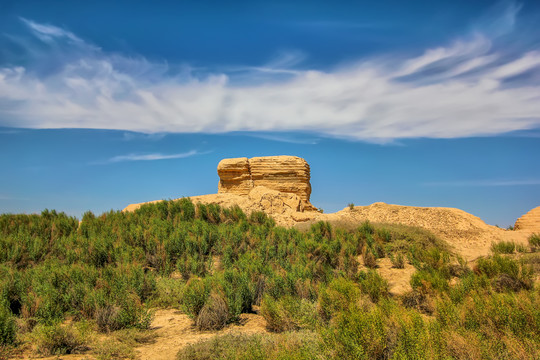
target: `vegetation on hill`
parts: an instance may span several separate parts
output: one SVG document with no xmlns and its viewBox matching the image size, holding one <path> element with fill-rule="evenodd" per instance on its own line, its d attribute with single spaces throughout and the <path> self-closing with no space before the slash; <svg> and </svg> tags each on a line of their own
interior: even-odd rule
<svg viewBox="0 0 540 360">
<path fill-rule="evenodd" d="M 395 225 L 374 225 L 366 222 L 354 230 L 337 229 L 324 222 L 314 224 L 307 232 L 276 227 L 273 220 L 262 213 L 244 214 L 239 207 L 225 209 L 215 205 L 194 204 L 188 199 L 144 205 L 133 213 L 113 211 L 97 216 L 87 211 L 80 222 L 62 213 L 46 210 L 40 215 L 0 215 L 0 348 L 7 352 L 33 343 L 40 354 L 63 354 L 87 349 L 88 333 L 94 331 L 107 332 L 149 328 L 153 307 L 177 307 L 190 316 L 199 330 L 218 329 L 238 320 L 241 313 L 260 311 L 272 333 L 265 335 L 228 335 L 187 347 L 178 354 L 179 359 L 319 359 L 522 358 L 540 358 L 540 292 L 534 285 L 536 256 L 530 253 L 526 261 L 499 254 L 478 261 L 473 268 L 451 254 L 444 244 L 431 234 L 420 229 Z M 411 279 L 412 291 L 401 296 L 391 296 L 387 282 L 377 271 L 377 259 L 387 256 L 398 269 L 406 262 L 415 266 L 416 272 Z M 530 248 L 537 249 L 538 245 L 533 238 Z"/>
</svg>

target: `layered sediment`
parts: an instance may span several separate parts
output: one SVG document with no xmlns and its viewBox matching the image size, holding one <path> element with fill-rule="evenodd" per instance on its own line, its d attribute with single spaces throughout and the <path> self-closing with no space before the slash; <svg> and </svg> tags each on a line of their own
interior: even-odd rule
<svg viewBox="0 0 540 360">
<path fill-rule="evenodd" d="M 535 233 L 540 233 L 540 206 L 531 210 L 519 218 L 515 223 L 514 229 L 518 230 L 526 230 Z"/>
<path fill-rule="evenodd" d="M 294 156 L 266 156 L 268 157 L 240 158 L 223 159 L 218 165 L 217 171 L 220 178 L 218 189 L 219 194 L 225 193 L 239 195 L 249 195 L 252 190 L 257 187 L 262 187 L 284 193 L 293 194 L 299 197 L 302 202 L 302 207 L 299 211 L 315 209 L 310 202 L 311 189 L 310 180 L 310 168 L 308 164 L 304 159 Z"/>
</svg>

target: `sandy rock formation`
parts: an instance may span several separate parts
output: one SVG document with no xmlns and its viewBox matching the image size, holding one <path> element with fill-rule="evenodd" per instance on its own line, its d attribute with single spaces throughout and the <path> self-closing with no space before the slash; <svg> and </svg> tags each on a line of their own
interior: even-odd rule
<svg viewBox="0 0 540 360">
<path fill-rule="evenodd" d="M 518 230 L 524 230 L 529 231 L 535 233 L 540 233 L 540 206 L 531 210 L 519 218 L 515 223 L 514 229 Z"/>
<path fill-rule="evenodd" d="M 241 158 L 230 158 L 221 160 L 217 167 L 217 171 L 220 178 L 218 186 L 218 193 L 228 193 L 240 195 L 247 195 L 254 186 L 251 174 L 249 159 L 245 157 Z"/>
<path fill-rule="evenodd" d="M 262 187 L 280 192 L 286 194 L 293 194 L 299 197 L 302 202 L 302 206 L 296 211 L 312 210 L 316 209 L 310 203 L 311 188 L 310 181 L 310 167 L 304 159 L 294 156 L 267 156 L 269 157 L 240 158 L 224 159 L 218 165 L 217 171 L 220 178 L 218 189 L 218 194 L 224 194 L 249 195 L 254 188 Z"/>
</svg>

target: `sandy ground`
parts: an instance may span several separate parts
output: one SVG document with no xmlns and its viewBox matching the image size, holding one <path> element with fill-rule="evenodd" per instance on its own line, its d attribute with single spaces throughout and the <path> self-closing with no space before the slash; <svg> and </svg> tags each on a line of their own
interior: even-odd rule
<svg viewBox="0 0 540 360">
<path fill-rule="evenodd" d="M 227 333 L 240 333 L 247 334 L 262 333 L 266 332 L 266 324 L 262 316 L 254 314 L 241 314 L 240 325 L 232 325 L 220 331 L 208 331 L 202 332 L 196 330 L 191 326 L 192 322 L 187 315 L 175 310 L 157 310 L 152 326 L 156 333 L 158 341 L 152 344 L 148 344 L 137 348 L 136 350 L 139 355 L 141 360 L 163 360 L 174 359 L 179 350 L 184 346 L 208 339 L 214 336 Z"/>
<path fill-rule="evenodd" d="M 401 295 L 407 292 L 413 290 L 409 282 L 411 276 L 416 270 L 414 267 L 405 261 L 404 267 L 403 269 L 393 268 L 391 262 L 389 258 L 383 258 L 377 260 L 377 269 L 376 269 L 381 276 L 388 281 L 389 289 L 389 293 L 392 295 Z M 359 258 L 359 264 L 363 260 Z"/>
<path fill-rule="evenodd" d="M 161 309 L 156 311 L 150 330 L 155 332 L 155 341 L 135 348 L 137 359 L 142 360 L 173 360 L 180 349 L 190 344 L 211 338 L 217 335 L 232 333 L 253 334 L 267 332 L 266 327 L 266 322 L 262 316 L 255 314 L 241 314 L 239 323 L 230 325 L 219 331 L 198 331 L 192 326 L 192 322 L 188 316 L 177 310 L 173 309 Z M 96 360 L 95 356 L 91 354 L 74 354 L 57 356 L 43 357 L 26 352 L 12 359 L 73 360 Z"/>
</svg>

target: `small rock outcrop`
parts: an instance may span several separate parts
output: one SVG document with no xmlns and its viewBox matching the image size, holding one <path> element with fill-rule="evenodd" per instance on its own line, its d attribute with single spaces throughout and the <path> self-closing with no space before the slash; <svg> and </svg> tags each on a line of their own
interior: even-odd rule
<svg viewBox="0 0 540 360">
<path fill-rule="evenodd" d="M 259 187 L 263 187 L 283 193 L 295 194 L 302 202 L 300 211 L 316 209 L 310 203 L 311 188 L 310 181 L 310 168 L 308 164 L 304 159 L 294 156 L 266 156 L 268 157 L 240 158 L 223 159 L 218 165 L 217 171 L 220 178 L 218 189 L 218 194 L 231 194 L 248 196 L 253 189 Z"/>
<path fill-rule="evenodd" d="M 537 233 L 536 232 L 540 233 L 540 206 L 531 210 L 519 218 L 515 223 L 514 229 L 518 230 L 526 230 Z"/>
</svg>

